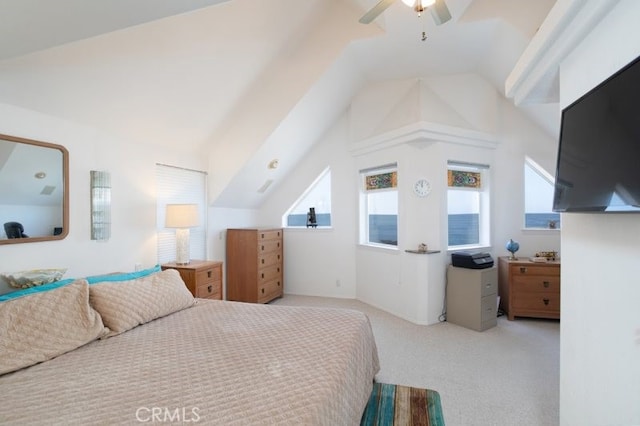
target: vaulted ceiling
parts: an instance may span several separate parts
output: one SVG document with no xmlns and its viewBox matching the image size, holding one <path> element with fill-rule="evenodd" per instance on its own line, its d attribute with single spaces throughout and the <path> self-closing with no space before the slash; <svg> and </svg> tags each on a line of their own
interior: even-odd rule
<svg viewBox="0 0 640 426">
<path fill-rule="evenodd" d="M 445 0 L 454 19 L 437 27 L 428 13 L 420 17 L 398 0 L 370 25 L 359 24 L 358 19 L 379 0 L 176 0 L 159 2 L 155 0 L 0 0 L 0 102 L 25 108 L 91 126 L 126 141 L 164 146 L 175 146 L 205 154 L 225 150 L 225 160 L 211 159 L 208 167 L 217 173 L 213 186 L 214 203 L 230 206 L 254 206 L 261 201 L 255 190 L 262 176 L 252 176 L 253 164 L 265 164 L 273 158 L 280 158 L 283 173 L 314 144 L 348 105 L 355 93 L 368 83 L 382 80 L 475 72 L 494 85 L 497 91 L 504 94 L 505 80 L 555 1 L 549 0 Z M 531 108 L 531 116 L 553 135 L 557 126 L 557 111 Z"/>
</svg>

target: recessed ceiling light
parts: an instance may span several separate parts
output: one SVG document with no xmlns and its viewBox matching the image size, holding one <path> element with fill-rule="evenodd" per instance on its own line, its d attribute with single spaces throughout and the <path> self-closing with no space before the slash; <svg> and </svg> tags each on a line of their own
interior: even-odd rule
<svg viewBox="0 0 640 426">
<path fill-rule="evenodd" d="M 44 179 L 46 177 L 46 173 L 44 172 L 38 172 L 34 174 L 34 177 L 38 179 Z"/>
<path fill-rule="evenodd" d="M 279 165 L 279 160 L 277 159 L 273 159 L 273 160 L 269 162 L 268 167 L 270 169 L 276 169 Z"/>
</svg>

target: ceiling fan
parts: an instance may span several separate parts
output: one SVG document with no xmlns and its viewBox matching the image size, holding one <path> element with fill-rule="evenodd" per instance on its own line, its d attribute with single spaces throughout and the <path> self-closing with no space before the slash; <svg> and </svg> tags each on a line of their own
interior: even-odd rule
<svg viewBox="0 0 640 426">
<path fill-rule="evenodd" d="M 446 5 L 444 0 L 402 0 L 406 5 L 411 7 L 418 13 L 419 17 L 423 11 L 428 8 L 431 13 L 436 25 L 440 25 L 450 20 L 451 19 L 451 15 Z M 377 4 L 360 18 L 359 23 L 368 24 L 374 20 L 385 10 L 393 4 L 397 0 L 380 0 Z"/>
</svg>

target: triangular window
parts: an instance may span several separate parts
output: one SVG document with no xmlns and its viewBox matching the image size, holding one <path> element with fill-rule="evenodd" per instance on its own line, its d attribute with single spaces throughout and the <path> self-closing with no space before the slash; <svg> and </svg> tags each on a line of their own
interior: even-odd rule
<svg viewBox="0 0 640 426">
<path fill-rule="evenodd" d="M 525 219 L 524 217 L 525 229 L 560 229 L 560 214 L 552 211 L 554 187 L 554 178 L 538 164 L 530 158 L 526 156 L 524 168 Z"/>
<path fill-rule="evenodd" d="M 283 217 L 283 226 L 288 227 L 331 227 L 331 171 L 328 166 L 296 201 Z M 315 213 L 315 222 L 310 221 L 309 214 L 312 208 Z"/>
</svg>

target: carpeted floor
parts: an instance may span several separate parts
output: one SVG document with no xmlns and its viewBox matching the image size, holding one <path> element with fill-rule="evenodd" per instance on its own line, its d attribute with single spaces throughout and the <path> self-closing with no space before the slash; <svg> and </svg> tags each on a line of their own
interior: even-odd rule
<svg viewBox="0 0 640 426">
<path fill-rule="evenodd" d="M 433 390 L 381 383 L 374 383 L 374 387 L 361 421 L 361 426 L 445 426 L 439 394 Z"/>
<path fill-rule="evenodd" d="M 554 426 L 559 424 L 559 365 L 560 321 L 522 318 L 510 321 L 503 317 L 498 318 L 498 325 L 481 333 L 445 322 L 429 326 L 413 324 L 357 300 L 287 295 L 271 303 L 286 305 L 336 307 L 360 310 L 369 316 L 375 336 L 382 368 L 375 378 L 377 382 L 432 389 L 439 393 L 446 426 Z"/>
</svg>

